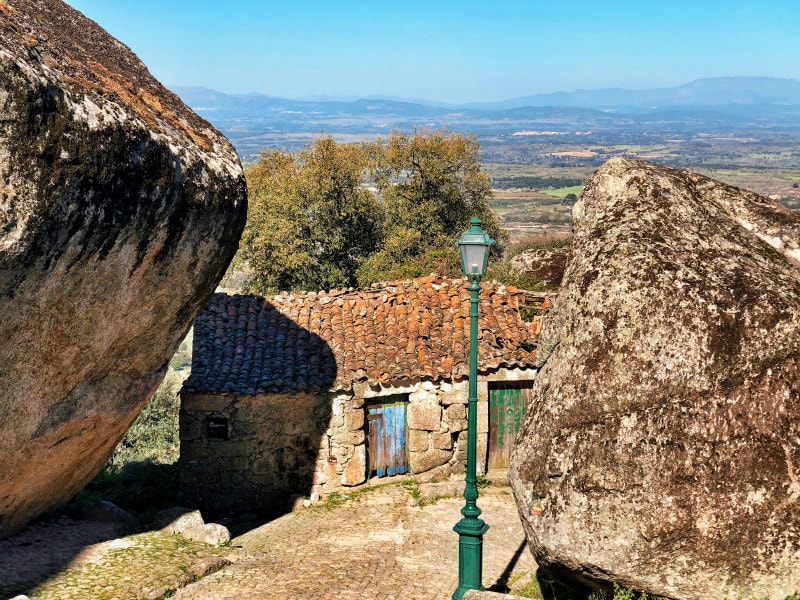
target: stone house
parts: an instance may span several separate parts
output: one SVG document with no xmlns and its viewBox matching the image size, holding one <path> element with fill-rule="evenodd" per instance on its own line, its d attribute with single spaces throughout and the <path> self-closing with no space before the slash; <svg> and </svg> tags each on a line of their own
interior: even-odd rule
<svg viewBox="0 0 800 600">
<path fill-rule="evenodd" d="M 407 473 L 440 476 L 463 471 L 466 459 L 466 415 L 469 344 L 469 294 L 466 281 L 434 276 L 374 286 L 363 290 L 281 294 L 273 297 L 215 294 L 195 322 L 192 371 L 181 392 L 180 432 L 181 440 L 180 472 L 182 503 L 217 512 L 267 509 L 290 494 L 331 493 L 364 483 L 369 478 Z M 495 283 L 483 283 L 480 300 L 478 438 L 479 470 L 507 467 L 509 449 L 525 407 L 527 393 L 535 374 L 535 347 L 549 301 L 542 293 L 526 292 Z M 527 321 L 521 317 L 521 305 L 529 316 Z"/>
</svg>

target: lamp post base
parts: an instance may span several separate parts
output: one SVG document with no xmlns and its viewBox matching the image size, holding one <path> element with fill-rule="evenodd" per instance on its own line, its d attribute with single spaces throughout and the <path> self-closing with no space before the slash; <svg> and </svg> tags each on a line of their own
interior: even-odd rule
<svg viewBox="0 0 800 600">
<path fill-rule="evenodd" d="M 483 590 L 482 583 L 482 550 L 483 536 L 490 527 L 480 519 L 465 517 L 459 521 L 453 529 L 459 536 L 459 585 L 452 596 L 452 600 L 462 600 L 465 593 L 472 589 Z"/>
</svg>

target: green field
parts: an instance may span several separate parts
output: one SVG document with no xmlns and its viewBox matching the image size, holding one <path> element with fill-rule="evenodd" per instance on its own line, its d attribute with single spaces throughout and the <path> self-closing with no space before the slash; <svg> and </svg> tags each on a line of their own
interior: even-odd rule
<svg viewBox="0 0 800 600">
<path fill-rule="evenodd" d="M 577 196 L 579 196 L 583 189 L 583 185 L 576 185 L 574 186 L 566 187 L 555 189 L 545 189 L 537 190 L 539 193 L 563 199 L 569 194 L 574 194 Z"/>
</svg>

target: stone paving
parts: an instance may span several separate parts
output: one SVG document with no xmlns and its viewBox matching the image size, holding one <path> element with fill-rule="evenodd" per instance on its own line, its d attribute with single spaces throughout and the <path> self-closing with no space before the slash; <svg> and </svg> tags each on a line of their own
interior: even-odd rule
<svg viewBox="0 0 800 600">
<path fill-rule="evenodd" d="M 289 514 L 232 540 L 243 549 L 236 562 L 180 591 L 173 597 L 184 600 L 271 600 L 329 599 L 344 600 L 448 600 L 457 586 L 458 537 L 451 529 L 460 516 L 463 498 L 445 498 L 424 506 L 410 506 L 411 492 L 406 486 L 394 485 L 361 492 L 334 509 L 318 507 Z M 524 542 L 524 536 L 509 487 L 483 488 L 478 503 L 490 528 L 484 540 L 484 586 L 489 587 L 534 572 L 536 566 Z"/>
<path fill-rule="evenodd" d="M 420 496 L 415 485 L 394 484 L 360 490 L 339 503 L 328 501 L 287 514 L 233 539 L 231 546 L 216 548 L 157 531 L 119 538 L 104 524 L 61 518 L 35 525 L 19 535 L 0 542 L 0 600 L 21 592 L 36 600 L 119 600 L 176 598 L 198 600 L 301 600 L 440 600 L 449 599 L 457 585 L 458 537 L 451 529 L 459 518 L 464 499 L 451 496 L 413 506 Z M 528 579 L 537 568 L 527 548 L 509 486 L 482 488 L 478 504 L 490 528 L 484 540 L 484 587 Z M 422 496 L 464 489 L 462 481 L 421 487 Z M 28 581 L 23 590 L 18 583 Z"/>
<path fill-rule="evenodd" d="M 158 531 L 148 532 L 120 538 L 99 536 L 107 524 L 59 519 L 45 524 L 34 525 L 20 535 L 0 543 L 0 599 L 5 600 L 22 592 L 37 600 L 159 600 L 170 597 L 174 590 L 219 569 L 227 563 L 228 548 L 219 548 Z M 81 541 L 92 538 L 92 542 L 80 547 Z"/>
</svg>

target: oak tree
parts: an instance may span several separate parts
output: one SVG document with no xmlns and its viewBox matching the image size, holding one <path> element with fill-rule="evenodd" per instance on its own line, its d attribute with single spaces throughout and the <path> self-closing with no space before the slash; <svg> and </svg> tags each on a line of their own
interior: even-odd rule
<svg viewBox="0 0 800 600">
<path fill-rule="evenodd" d="M 317 140 L 298 153 L 293 154 L 275 150 L 263 152 L 259 160 L 246 171 L 249 197 L 249 210 L 247 224 L 241 240 L 237 261 L 248 273 L 246 290 L 263 294 L 284 290 L 315 290 L 348 287 L 356 284 L 356 271 L 365 258 L 377 248 L 380 241 L 382 209 L 375 195 L 362 185 L 367 156 L 363 147 L 356 144 L 338 144 L 330 136 Z"/>
<path fill-rule="evenodd" d="M 505 236 L 489 210 L 489 176 L 482 170 L 477 139 L 443 130 L 421 130 L 410 133 L 394 133 L 387 138 L 364 144 L 339 144 L 329 136 L 315 140 L 297 154 L 267 150 L 246 173 L 251 207 L 236 262 L 248 272 L 247 291 L 264 294 L 277 291 L 333 289 L 434 273 L 456 276 L 460 271 L 456 242 L 474 215 L 481 218 L 487 231 L 499 242 L 492 251 L 499 255 Z"/>
<path fill-rule="evenodd" d="M 397 132 L 370 145 L 372 176 L 380 193 L 385 213 L 383 246 L 368 258 L 358 272 L 359 283 L 365 285 L 374 281 L 419 276 L 435 271 L 442 275 L 457 276 L 460 272 L 456 243 L 474 215 L 480 217 L 485 228 L 498 243 L 492 249 L 493 254 L 500 255 L 506 235 L 497 224 L 487 202 L 491 196 L 490 177 L 483 171 L 477 138 L 443 130 L 420 129 L 410 133 Z"/>
</svg>

